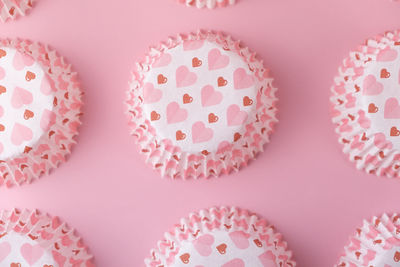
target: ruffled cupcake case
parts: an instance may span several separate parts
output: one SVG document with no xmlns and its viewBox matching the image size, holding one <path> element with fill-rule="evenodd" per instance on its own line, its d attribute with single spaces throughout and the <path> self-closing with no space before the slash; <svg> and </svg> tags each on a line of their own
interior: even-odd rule
<svg viewBox="0 0 400 267">
<path fill-rule="evenodd" d="M 71 71 L 71 67 L 54 51 L 44 45 L 24 40 L 1 40 L 0 47 L 0 185 L 10 186 L 29 183 L 41 175 L 46 174 L 65 160 L 75 142 L 74 138 L 77 134 L 77 128 L 80 124 L 80 108 L 82 104 L 81 99 L 82 93 L 79 87 L 76 74 Z"/>
<path fill-rule="evenodd" d="M 33 7 L 35 0 L 0 0 L 0 19 L 2 22 L 6 22 L 7 20 L 11 20 L 15 19 L 19 16 L 25 16 L 26 13 Z"/>
<path fill-rule="evenodd" d="M 332 89 L 333 95 L 331 99 L 332 105 L 333 120 L 336 125 L 336 131 L 339 135 L 339 142 L 344 146 L 343 150 L 356 165 L 357 169 L 362 169 L 369 173 L 390 177 L 398 177 L 400 169 L 400 102 L 398 91 L 400 87 L 400 31 L 394 31 L 368 40 L 365 45 L 360 46 L 356 51 L 352 52 L 339 69 L 339 74 L 335 79 L 335 84 Z"/>
<path fill-rule="evenodd" d="M 9 267 L 22 267 L 26 266 L 45 267 L 95 267 L 93 260 L 86 247 L 78 236 L 58 218 L 54 217 L 34 211 L 25 210 L 21 211 L 16 210 L 10 211 L 2 210 L 0 213 L 0 266 Z"/>
<path fill-rule="evenodd" d="M 219 176 L 221 174 L 239 170 L 264 149 L 276 121 L 276 89 L 273 85 L 269 72 L 251 51 L 239 42 L 224 34 L 210 31 L 201 31 L 185 35 L 179 35 L 151 48 L 144 61 L 138 63 L 131 83 L 127 101 L 129 124 L 131 131 L 147 161 L 163 176 L 178 178 Z"/>
<path fill-rule="evenodd" d="M 390 215 L 385 214 L 380 217 L 375 217 L 370 221 L 364 221 L 362 227 L 357 229 L 356 233 L 350 239 L 349 243 L 346 245 L 344 253 L 336 267 L 356 267 L 360 266 L 375 267 L 396 267 L 400 266 L 400 215 L 396 214 Z"/>
<path fill-rule="evenodd" d="M 188 217 L 183 219 L 164 235 L 164 239 L 160 240 L 156 249 L 151 251 L 151 256 L 145 260 L 146 266 L 151 267 L 170 266 L 179 267 L 190 266 L 203 267 L 210 266 L 233 267 L 292 267 L 297 266 L 292 259 L 292 253 L 288 251 L 286 242 L 282 240 L 282 235 L 275 232 L 274 227 L 250 212 L 236 208 L 219 207 L 192 213 Z"/>
</svg>

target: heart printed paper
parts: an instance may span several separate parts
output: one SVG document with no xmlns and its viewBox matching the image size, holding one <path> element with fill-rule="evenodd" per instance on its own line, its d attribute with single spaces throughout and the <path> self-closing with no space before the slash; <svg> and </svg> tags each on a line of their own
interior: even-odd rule
<svg viewBox="0 0 400 267">
<path fill-rule="evenodd" d="M 45 46 L 27 41 L 13 40 L 15 41 L 3 40 L 0 44 L 0 174 L 0 185 L 4 184 L 8 186 L 29 182 L 50 170 L 66 159 L 74 142 L 73 138 L 77 135 L 77 128 L 80 124 L 81 91 L 78 84 L 75 73 L 71 72 L 71 67 L 65 63 L 63 59 L 59 57 Z"/>
<path fill-rule="evenodd" d="M 282 241 L 282 236 L 274 231 L 273 227 L 255 215 L 243 210 L 232 208 L 221 207 L 208 210 L 203 210 L 197 213 L 193 213 L 187 218 L 182 219 L 180 224 L 176 225 L 173 229 L 165 234 L 165 239 L 158 243 L 158 248 L 152 251 L 152 257 L 145 260 L 147 266 L 151 267 L 164 266 L 182 267 L 187 266 L 197 267 L 202 266 L 241 267 L 291 267 L 295 266 L 295 262 L 291 259 L 292 253 L 287 250 L 286 242 Z"/>
<path fill-rule="evenodd" d="M 47 215 L 43 215 L 36 211 L 32 212 L 27 210 L 21 211 L 15 210 L 10 212 L 4 210 L 0 212 L 0 266 L 21 267 L 27 266 L 50 267 L 94 267 L 92 260 L 92 256 L 88 253 L 86 248 L 72 230 L 71 230 L 56 217 L 51 217 Z"/>
<path fill-rule="evenodd" d="M 236 0 L 174 0 L 177 1 L 188 6 L 193 6 L 199 8 L 210 8 L 210 9 L 218 7 L 224 7 L 235 4 Z"/>
<path fill-rule="evenodd" d="M 239 43 L 226 36 L 209 32 L 201 33 L 169 40 L 168 45 L 152 50 L 147 62 L 138 64 L 139 71 L 135 75 L 127 101 L 133 134 L 137 137 L 143 153 L 147 154 L 154 167 L 164 175 L 176 177 L 192 177 L 215 175 L 238 168 L 262 150 L 276 121 L 275 114 L 275 89 L 272 85 L 272 80 L 263 66 L 247 48 L 242 48 Z"/>
<path fill-rule="evenodd" d="M 380 217 L 375 217 L 370 221 L 364 221 L 363 226 L 356 231 L 355 235 L 351 237 L 349 242 L 345 248 L 345 252 L 336 266 L 339 267 L 356 267 L 360 266 L 377 267 L 400 267 L 400 217 L 397 213 L 390 216 L 385 214 Z"/>
<path fill-rule="evenodd" d="M 400 169 L 400 49 L 400 32 L 393 32 L 376 38 L 367 42 L 367 46 L 362 46 L 358 51 L 354 52 L 344 61 L 344 65 L 340 69 L 340 75 L 335 80 L 332 99 L 333 107 L 333 120 L 337 125 L 336 129 L 340 136 L 340 142 L 344 144 L 344 151 L 350 155 L 350 159 L 356 162 L 359 169 L 364 169 L 368 172 L 391 177 L 397 177 Z"/>
<path fill-rule="evenodd" d="M 32 8 L 34 0 L 0 0 L 0 19 L 3 23 L 9 19 L 14 19 L 18 17 L 19 16 L 24 16 L 28 10 Z"/>
</svg>

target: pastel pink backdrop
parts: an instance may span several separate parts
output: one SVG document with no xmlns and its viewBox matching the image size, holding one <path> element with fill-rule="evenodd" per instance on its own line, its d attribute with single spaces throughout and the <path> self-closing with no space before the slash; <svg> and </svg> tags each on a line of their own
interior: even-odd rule
<svg viewBox="0 0 400 267">
<path fill-rule="evenodd" d="M 84 118 L 78 141 L 69 160 L 51 174 L 30 185 L 0 190 L 0 208 L 36 208 L 57 215 L 77 229 L 95 256 L 97 266 L 143 266 L 143 260 L 165 231 L 190 211 L 217 205 L 234 205 L 251 210 L 266 218 L 284 234 L 299 266 L 332 266 L 337 260 L 349 236 L 361 224 L 362 219 L 386 212 L 400 211 L 400 181 L 375 177 L 356 170 L 341 151 L 329 114 L 329 90 L 338 66 L 347 53 L 367 38 L 386 31 L 400 28 L 400 4 L 384 0 L 242 0 L 235 6 L 211 11 L 185 7 L 170 0 L 70 0 L 66 1 L 40 0 L 27 17 L 0 25 L 0 36 L 27 38 L 49 44 L 67 58 L 79 74 L 85 94 Z M 134 61 L 142 56 L 148 46 L 179 32 L 188 32 L 200 28 L 222 30 L 243 41 L 263 58 L 275 77 L 279 92 L 279 123 L 270 143 L 256 161 L 238 173 L 211 180 L 173 181 L 163 179 L 145 164 L 128 132 L 123 102 Z"/>
</svg>

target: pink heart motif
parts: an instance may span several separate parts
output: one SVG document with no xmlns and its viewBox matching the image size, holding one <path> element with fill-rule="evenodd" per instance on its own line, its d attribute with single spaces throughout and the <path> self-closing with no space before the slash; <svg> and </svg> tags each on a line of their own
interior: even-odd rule
<svg viewBox="0 0 400 267">
<path fill-rule="evenodd" d="M 252 75 L 248 75 L 246 72 L 246 70 L 242 68 L 239 68 L 234 71 L 234 88 L 237 89 L 243 89 L 251 87 L 254 83 L 254 79 Z"/>
<path fill-rule="evenodd" d="M 363 84 L 363 94 L 366 95 L 370 96 L 373 95 L 378 95 L 383 92 L 384 87 L 382 83 L 377 82 L 376 77 L 373 75 L 369 75 L 364 79 Z"/>
<path fill-rule="evenodd" d="M 52 126 L 56 123 L 56 115 L 54 112 L 47 109 L 46 108 L 43 112 L 42 117 L 40 122 L 40 126 L 44 132 L 45 131 L 46 131 Z"/>
<path fill-rule="evenodd" d="M 176 102 L 172 102 L 167 105 L 167 122 L 168 124 L 177 123 L 184 121 L 187 119 L 188 113 L 186 109 L 180 108 L 179 104 Z"/>
<path fill-rule="evenodd" d="M 172 58 L 171 54 L 167 53 L 163 53 L 157 60 L 156 59 L 152 66 L 154 68 L 164 67 L 169 65 L 171 63 L 172 59 Z"/>
<path fill-rule="evenodd" d="M 206 257 L 212 254 L 212 245 L 214 242 L 214 237 L 211 235 L 207 234 L 202 236 L 193 241 L 193 244 L 198 253 L 202 256 Z"/>
<path fill-rule="evenodd" d="M 36 263 L 43 255 L 45 251 L 40 245 L 41 244 L 32 245 L 28 243 L 26 243 L 22 245 L 20 249 L 21 254 L 25 260 L 26 261 L 27 261 L 29 265 L 32 265 Z"/>
<path fill-rule="evenodd" d="M 387 119 L 399 119 L 400 117 L 400 106 L 397 99 L 394 97 L 390 97 L 392 98 L 387 99 L 385 103 L 384 110 L 384 118 Z"/>
<path fill-rule="evenodd" d="M 374 144 L 377 148 L 382 149 L 391 149 L 393 145 L 392 144 L 390 141 L 386 140 L 385 134 L 381 133 L 378 133 L 374 135 Z"/>
<path fill-rule="evenodd" d="M 278 267 L 278 265 L 276 263 L 276 256 L 270 251 L 268 251 L 262 254 L 258 257 L 263 266 L 264 267 Z"/>
<path fill-rule="evenodd" d="M 2 262 L 11 252 L 11 245 L 7 242 L 2 242 L 4 243 L 0 243 L 0 262 Z"/>
<path fill-rule="evenodd" d="M 32 93 L 24 89 L 19 87 L 15 87 L 11 100 L 11 103 L 13 107 L 18 109 L 24 105 L 28 105 L 32 103 L 33 101 L 33 97 Z"/>
<path fill-rule="evenodd" d="M 227 110 L 227 120 L 228 126 L 234 126 L 241 125 L 247 120 L 248 116 L 247 112 L 243 111 L 241 111 L 238 105 L 232 104 L 234 105 L 230 105 Z"/>
<path fill-rule="evenodd" d="M 249 240 L 250 235 L 242 231 L 237 231 L 229 233 L 229 236 L 237 248 L 242 249 L 247 249 L 249 246 Z"/>
<path fill-rule="evenodd" d="M 0 81 L 2 79 L 6 76 L 6 72 L 5 72 L 4 68 L 0 67 Z"/>
<path fill-rule="evenodd" d="M 160 90 L 153 87 L 155 86 L 151 83 L 146 83 L 143 88 L 143 92 L 144 102 L 146 104 L 155 103 L 162 99 L 163 92 Z"/>
<path fill-rule="evenodd" d="M 18 71 L 23 69 L 27 66 L 31 66 L 34 64 L 35 60 L 29 55 L 18 52 L 16 52 L 14 57 L 13 60 L 13 64 L 14 68 Z"/>
<path fill-rule="evenodd" d="M 33 137 L 33 133 L 31 129 L 21 124 L 17 123 L 15 123 L 13 130 L 12 129 L 11 141 L 13 144 L 18 146 L 20 145 L 25 141 L 30 141 Z"/>
<path fill-rule="evenodd" d="M 204 40 L 192 40 L 188 41 L 184 41 L 183 46 L 184 51 L 198 50 L 199 49 L 204 45 Z"/>
<path fill-rule="evenodd" d="M 206 128 L 204 123 L 200 121 L 198 121 L 192 125 L 192 139 L 193 143 L 199 143 L 206 142 L 212 139 L 213 135 L 213 130 L 210 128 Z"/>
<path fill-rule="evenodd" d="M 197 79 L 197 75 L 194 73 L 189 71 L 189 69 L 185 66 L 181 66 L 177 68 L 176 73 L 176 86 L 179 87 L 177 88 L 190 86 L 196 83 Z"/>
<path fill-rule="evenodd" d="M 211 85 L 206 85 L 208 86 L 203 87 L 201 91 L 201 96 L 202 106 L 204 107 L 216 105 L 220 104 L 223 98 L 223 97 L 222 93 L 219 92 L 214 89 Z"/>
<path fill-rule="evenodd" d="M 377 61 L 384 62 L 388 62 L 396 60 L 396 59 L 398 55 L 397 51 L 388 47 L 382 50 L 381 50 L 377 56 Z"/>
<path fill-rule="evenodd" d="M 54 86 L 52 86 L 52 81 L 46 74 L 43 78 L 41 84 L 41 86 L 40 91 L 45 95 L 49 95 L 54 91 L 55 93 Z"/>
<path fill-rule="evenodd" d="M 241 259 L 237 258 L 235 259 L 234 259 L 222 265 L 221 267 L 245 267 L 245 262 Z"/>
<path fill-rule="evenodd" d="M 224 55 L 223 56 L 218 48 L 217 48 L 210 50 L 210 51 L 208 55 L 208 66 L 209 70 L 214 70 L 224 68 L 227 66 L 228 66 L 230 60 L 228 56 Z"/>
</svg>

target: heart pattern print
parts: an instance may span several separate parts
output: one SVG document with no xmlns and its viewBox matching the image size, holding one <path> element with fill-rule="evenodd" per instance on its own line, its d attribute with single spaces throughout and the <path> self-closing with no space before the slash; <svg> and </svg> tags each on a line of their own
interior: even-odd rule
<svg viewBox="0 0 400 267">
<path fill-rule="evenodd" d="M 275 232 L 274 227 L 268 224 L 265 220 L 261 219 L 247 211 L 234 208 L 221 207 L 219 208 L 213 208 L 190 214 L 187 218 L 185 218 L 170 231 L 165 234 L 164 239 L 158 242 L 158 247 L 151 251 L 151 256 L 145 260 L 146 266 L 150 267 L 167 266 L 181 267 L 190 266 L 253 267 L 293 267 L 297 265 L 292 259 L 292 253 L 287 250 L 287 244 L 282 239 L 282 235 Z"/>
<path fill-rule="evenodd" d="M 364 221 L 362 227 L 358 228 L 355 234 L 351 236 L 348 244 L 346 245 L 344 254 L 341 257 L 336 267 L 356 267 L 360 266 L 377 267 L 396 267 L 400 266 L 400 215 L 396 214 L 390 215 L 385 214 L 380 217 L 375 217 L 370 221 Z"/>
<path fill-rule="evenodd" d="M 366 46 L 362 46 L 359 50 L 351 53 L 339 70 L 339 76 L 335 78 L 335 84 L 332 89 L 333 95 L 331 99 L 333 105 L 332 109 L 333 121 L 337 126 L 336 131 L 340 136 L 339 140 L 344 146 L 344 152 L 349 154 L 351 160 L 357 163 L 357 169 L 363 169 L 369 173 L 391 177 L 398 177 L 400 168 L 400 97 L 399 93 L 400 87 L 400 32 L 397 31 L 380 36 L 368 41 Z"/>
<path fill-rule="evenodd" d="M 80 108 L 82 104 L 81 98 L 82 94 L 75 73 L 71 72 L 71 67 L 60 57 L 45 46 L 28 41 L 12 40 L 2 40 L 0 44 L 0 177 L 0 185 L 11 186 L 29 182 L 52 169 L 65 160 L 75 142 L 73 138 L 77 135 L 77 128 L 80 124 Z"/>
<path fill-rule="evenodd" d="M 0 19 L 3 23 L 4 22 L 10 19 L 14 19 L 18 17 L 19 16 L 25 16 L 26 12 L 32 8 L 33 6 L 34 0 L 0 0 Z"/>
<path fill-rule="evenodd" d="M 19 211 L 17 210 L 10 211 L 2 210 L 0 213 L 0 266 L 20 267 L 25 266 L 56 267 L 95 267 L 92 257 L 78 236 L 62 222 L 56 217 L 52 217 L 48 215 L 41 214 L 37 211 L 32 212 L 28 210 Z"/>
<path fill-rule="evenodd" d="M 208 8 L 210 9 L 218 7 L 227 7 L 227 6 L 235 4 L 235 2 L 238 0 L 174 0 L 177 1 L 188 6 L 191 6 L 199 8 Z"/>
<path fill-rule="evenodd" d="M 255 55 L 228 36 L 200 30 L 197 34 L 170 39 L 167 45 L 152 49 L 147 61 L 139 63 L 132 82 L 127 101 L 130 125 L 143 153 L 147 154 L 148 160 L 163 176 L 176 177 L 187 177 L 214 176 L 236 170 L 243 166 L 259 152 L 263 150 L 263 145 L 268 141 L 276 119 L 276 89 L 272 85 L 272 79 L 264 68 L 262 62 L 256 59 Z"/>
</svg>

